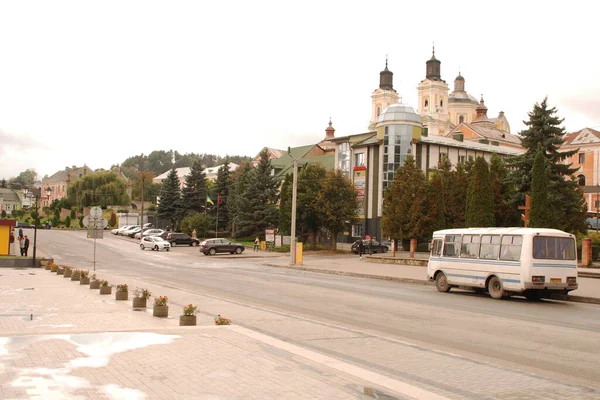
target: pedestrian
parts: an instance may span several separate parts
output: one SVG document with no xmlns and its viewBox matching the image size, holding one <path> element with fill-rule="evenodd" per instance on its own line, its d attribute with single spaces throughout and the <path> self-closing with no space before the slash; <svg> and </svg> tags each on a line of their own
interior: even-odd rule
<svg viewBox="0 0 600 400">
<path fill-rule="evenodd" d="M 22 236 L 18 238 L 19 242 L 20 251 L 20 255 L 23 256 L 24 254 L 24 236 L 23 238 Z"/>
<path fill-rule="evenodd" d="M 259 247 L 260 241 L 258 237 L 256 237 L 254 243 L 254 251 L 258 252 L 259 251 Z"/>
<path fill-rule="evenodd" d="M 358 245 L 358 250 L 359 258 L 362 259 L 362 257 L 364 250 L 364 246 L 363 241 L 364 240 L 360 239 Z"/>
<path fill-rule="evenodd" d="M 24 248 L 23 246 L 24 256 L 28 257 L 28 250 L 30 242 L 30 241 L 27 235 L 25 235 L 24 238 Z"/>
<path fill-rule="evenodd" d="M 18 234 L 19 238 L 22 238 L 23 236 L 23 232 L 22 228 L 19 228 Z"/>
</svg>

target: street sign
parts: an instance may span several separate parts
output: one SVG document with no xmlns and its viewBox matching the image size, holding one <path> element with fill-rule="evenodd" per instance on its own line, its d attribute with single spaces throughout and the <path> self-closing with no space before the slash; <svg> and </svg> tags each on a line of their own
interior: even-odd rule
<svg viewBox="0 0 600 400">
<path fill-rule="evenodd" d="M 88 229 L 87 232 L 87 238 L 94 239 L 102 239 L 103 237 L 103 232 L 105 232 L 101 229 Z"/>
<path fill-rule="evenodd" d="M 100 207 L 96 206 L 90 209 L 90 217 L 97 219 L 102 218 L 102 210 Z"/>
<path fill-rule="evenodd" d="M 83 218 L 83 225 L 86 227 L 90 228 L 103 229 L 108 226 L 108 220 L 105 218 L 101 218 L 95 219 L 88 216 Z"/>
</svg>

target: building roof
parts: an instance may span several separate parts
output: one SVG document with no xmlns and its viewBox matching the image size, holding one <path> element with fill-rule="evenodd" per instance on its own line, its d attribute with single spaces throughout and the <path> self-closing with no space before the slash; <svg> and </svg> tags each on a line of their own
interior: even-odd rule
<svg viewBox="0 0 600 400">
<path fill-rule="evenodd" d="M 521 145 L 521 140 L 520 136 L 508 133 L 501 130 L 497 129 L 493 126 L 484 126 L 472 123 L 470 124 L 463 124 L 465 125 L 476 133 L 485 138 L 491 140 L 510 143 L 514 145 Z M 457 127 L 451 133 L 456 131 Z"/>
<path fill-rule="evenodd" d="M 394 121 L 403 122 L 407 121 L 414 122 L 421 124 L 421 116 L 411 107 L 407 105 L 400 103 L 389 105 L 379 116 L 377 123 L 387 122 Z"/>
<path fill-rule="evenodd" d="M 600 144 L 600 131 L 595 130 L 590 128 L 585 128 L 578 131 L 566 134 L 564 137 L 564 145 L 570 145 L 593 144 Z"/>
<path fill-rule="evenodd" d="M 21 199 L 15 190 L 7 188 L 0 188 L 0 198 L 2 198 L 4 202 L 21 202 Z"/>
<path fill-rule="evenodd" d="M 478 100 L 472 95 L 469 94 L 465 91 L 453 91 L 448 97 L 448 102 L 451 103 L 466 103 L 479 104 Z"/>
<path fill-rule="evenodd" d="M 71 167 L 67 167 L 63 170 L 58 171 L 51 176 L 43 180 L 41 184 L 46 184 L 56 182 L 66 182 L 68 177 L 75 180 L 79 178 L 88 173 L 93 173 L 94 171 L 86 165 L 82 167 L 77 167 L 75 166 Z"/>
<path fill-rule="evenodd" d="M 177 176 L 181 183 L 185 181 L 185 176 L 189 174 L 190 172 L 190 167 L 183 167 L 181 168 L 176 168 L 175 170 L 177 174 Z M 169 168 L 169 170 L 158 176 L 153 179 L 154 182 L 161 182 L 165 179 L 166 179 L 169 174 L 171 171 Z"/>
<path fill-rule="evenodd" d="M 430 136 L 421 136 L 420 141 L 424 143 L 436 144 L 451 147 L 455 147 L 470 150 L 509 155 L 517 155 L 522 154 L 525 150 L 510 147 L 493 145 L 491 144 L 486 144 L 474 141 L 461 141 L 457 140 L 452 137 L 444 136 L 432 135 Z"/>
</svg>

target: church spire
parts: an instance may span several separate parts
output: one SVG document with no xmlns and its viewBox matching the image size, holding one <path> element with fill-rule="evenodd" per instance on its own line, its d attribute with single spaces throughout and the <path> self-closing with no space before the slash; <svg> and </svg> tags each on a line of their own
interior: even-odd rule
<svg viewBox="0 0 600 400">
<path fill-rule="evenodd" d="M 441 61 L 437 60 L 435 56 L 435 46 L 433 46 L 431 59 L 426 62 L 426 79 L 437 81 L 441 81 Z"/>
<path fill-rule="evenodd" d="M 332 126 L 331 116 L 330 119 L 328 128 L 326 128 L 326 135 L 325 140 L 333 139 L 335 130 Z"/>
<path fill-rule="evenodd" d="M 393 74 L 388 68 L 388 59 L 386 54 L 386 59 L 385 68 L 384 70 L 380 72 L 380 83 L 379 88 L 385 90 L 394 90 L 393 87 Z"/>
</svg>

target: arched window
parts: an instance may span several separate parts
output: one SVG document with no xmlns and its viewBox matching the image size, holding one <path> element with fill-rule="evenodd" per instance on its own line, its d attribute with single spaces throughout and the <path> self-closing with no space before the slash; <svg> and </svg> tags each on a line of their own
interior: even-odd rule
<svg viewBox="0 0 600 400">
<path fill-rule="evenodd" d="M 443 99 L 441 99 L 440 102 L 440 107 L 443 107 Z"/>
<path fill-rule="evenodd" d="M 377 107 L 377 116 L 379 116 L 381 111 L 381 108 L 379 107 Z"/>
<path fill-rule="evenodd" d="M 578 182 L 579 186 L 585 186 L 586 182 L 585 177 L 584 175 L 580 175 L 576 178 L 578 178 Z"/>
<path fill-rule="evenodd" d="M 426 98 L 424 102 L 424 107 L 427 108 L 429 103 L 428 104 L 428 100 Z"/>
<path fill-rule="evenodd" d="M 464 115 L 460 115 L 459 118 L 459 124 L 462 123 L 464 123 Z"/>
</svg>

